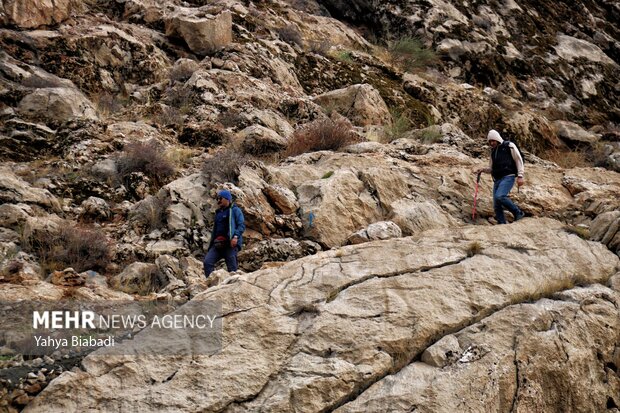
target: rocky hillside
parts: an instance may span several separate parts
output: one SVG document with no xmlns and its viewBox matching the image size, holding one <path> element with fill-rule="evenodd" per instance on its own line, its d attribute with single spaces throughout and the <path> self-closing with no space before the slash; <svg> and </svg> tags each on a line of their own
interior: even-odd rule
<svg viewBox="0 0 620 413">
<path fill-rule="evenodd" d="M 620 404 L 620 44 L 620 7 L 617 2 L 479 1 L 316 1 L 3 0 L 0 4 L 0 302 L 77 300 L 116 301 L 174 300 L 189 307 L 211 299 L 223 304 L 222 350 L 218 354 L 163 357 L 144 351 L 128 356 L 61 352 L 38 358 L 21 353 L 13 332 L 0 330 L 0 411 L 310 411 L 618 411 Z M 502 227 L 494 225 L 490 177 L 481 179 L 477 218 L 471 219 L 475 170 L 488 163 L 485 135 L 491 127 L 519 143 L 526 156 L 526 185 L 513 194 L 528 218 Z M 209 241 L 217 189 L 229 188 L 246 215 L 246 245 L 239 255 L 241 271 L 232 276 L 222 269 L 205 280 L 201 260 Z M 153 339 L 143 330 L 134 340 L 138 348 Z M 188 336 L 174 345 L 194 347 Z"/>
</svg>

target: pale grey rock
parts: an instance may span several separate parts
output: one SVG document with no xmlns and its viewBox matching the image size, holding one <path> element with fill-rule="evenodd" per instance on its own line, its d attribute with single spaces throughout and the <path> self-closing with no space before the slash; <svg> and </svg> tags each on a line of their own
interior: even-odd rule
<svg viewBox="0 0 620 413">
<path fill-rule="evenodd" d="M 421 361 L 431 366 L 441 368 L 453 363 L 458 360 L 463 352 L 457 338 L 453 335 L 448 335 L 443 337 L 436 343 L 426 349 L 423 353 L 421 359 Z"/>
<path fill-rule="evenodd" d="M 268 185 L 262 190 L 265 195 L 271 204 L 275 206 L 277 211 L 283 214 L 292 214 L 296 213 L 299 207 L 299 204 L 294 192 L 287 188 L 279 185 Z"/>
<path fill-rule="evenodd" d="M 349 87 L 328 92 L 314 98 L 314 101 L 326 109 L 334 110 L 350 120 L 355 126 L 382 125 L 391 125 L 392 122 L 390 113 L 387 106 L 376 89 L 368 84 L 357 84 Z"/>
<path fill-rule="evenodd" d="M 32 118 L 38 118 L 50 121 L 62 122 L 76 118 L 92 119 L 94 120 L 98 119 L 97 113 L 91 102 L 79 91 L 75 89 L 60 87 L 54 88 L 41 88 L 26 96 L 20 101 L 18 108 L 18 112 L 24 116 Z"/>
<path fill-rule="evenodd" d="M 160 240 L 147 243 L 145 250 L 150 257 L 157 257 L 164 254 L 169 255 L 177 256 L 178 255 L 186 255 L 187 251 L 187 244 L 182 240 L 173 239 L 169 240 Z"/>
<path fill-rule="evenodd" d="M 590 225 L 590 239 L 600 242 L 608 247 L 612 251 L 616 252 L 616 254 L 620 255 L 620 211 L 615 210 L 603 213 L 597 216 Z"/>
<path fill-rule="evenodd" d="M 455 225 L 454 221 L 448 214 L 443 211 L 435 201 L 419 201 L 404 199 L 392 204 L 392 211 L 391 220 L 402 229 L 403 235 L 410 235 L 418 233 L 428 229 L 439 228 L 447 228 Z"/>
<path fill-rule="evenodd" d="M 600 362 L 614 359 L 620 317 L 615 304 L 619 294 L 601 285 L 577 289 L 568 300 L 537 299 L 572 285 L 606 284 L 617 272 L 620 259 L 601 245 L 587 242 L 565 232 L 562 223 L 544 218 L 495 227 L 475 226 L 427 231 L 417 236 L 344 247 L 257 272 L 234 275 L 191 301 L 218 300 L 223 304 L 223 348 L 216 354 L 157 358 L 141 348 L 139 343 L 153 342 L 150 331 L 137 334 L 134 356 L 114 357 L 92 354 L 83 360 L 83 370 L 64 373 L 35 398 L 25 411 L 64 411 L 78 405 L 83 409 L 130 404 L 139 410 L 211 410 L 256 411 L 263 408 L 273 412 L 326 410 L 340 405 L 342 400 L 353 400 L 340 406 L 339 411 L 376 411 L 410 409 L 416 405 L 430 411 L 469 409 L 474 411 L 511 409 L 513 398 L 522 411 L 547 410 L 569 400 L 568 409 L 588 410 L 588 406 L 604 407 L 616 382 L 600 379 Z M 457 361 L 441 369 L 415 360 L 440 337 L 454 334 L 462 351 Z M 468 246 L 475 241 L 483 245 L 483 252 L 468 257 Z M 149 377 L 166 386 L 151 386 L 150 393 L 140 391 Z M 173 342 L 187 349 L 190 341 L 175 337 Z M 169 346 L 173 341 L 160 340 L 160 345 Z"/>
<path fill-rule="evenodd" d="M 593 144 L 599 141 L 600 136 L 594 133 L 585 130 L 578 125 L 572 122 L 559 120 L 553 122 L 553 126 L 556 132 L 561 139 L 569 143 L 574 144 L 584 143 L 589 144 Z"/>
<path fill-rule="evenodd" d="M 163 285 L 163 277 L 158 271 L 157 265 L 148 263 L 138 262 L 130 263 L 120 274 L 114 276 L 110 281 L 110 286 L 115 289 L 130 294 L 146 295 L 152 292 L 158 291 Z"/>
<path fill-rule="evenodd" d="M 118 171 L 116 161 L 113 159 L 105 159 L 96 163 L 91 167 L 91 171 L 94 175 L 104 177 L 113 177 L 117 176 Z"/>
<path fill-rule="evenodd" d="M 57 24 L 68 18 L 71 12 L 73 5 L 73 0 L 4 0 L 2 5 L 5 13 L 9 21 L 21 28 L 26 29 L 30 29 L 45 25 Z"/>
<path fill-rule="evenodd" d="M 380 221 L 382 222 L 371 223 L 368 227 L 353 234 L 347 240 L 349 244 L 359 244 L 364 242 L 402 237 L 402 230 L 394 222 L 388 221 Z"/>
<path fill-rule="evenodd" d="M 170 229 L 179 230 L 192 227 L 204 227 L 210 213 L 206 207 L 207 201 L 211 198 L 208 192 L 208 184 L 202 174 L 198 173 L 177 179 L 166 185 L 163 189 L 167 192 L 171 202 L 170 209 L 168 211 L 169 224 Z M 179 207 L 174 205 L 179 203 Z"/>
<path fill-rule="evenodd" d="M 188 8 L 177 7 L 176 10 L 165 18 L 167 36 L 173 36 L 182 38 L 193 52 L 201 56 L 210 54 L 228 45 L 232 40 L 232 15 L 229 11 L 225 11 L 215 16 Z"/>
<path fill-rule="evenodd" d="M 185 205 L 181 203 L 177 203 L 170 206 L 166 209 L 166 219 L 167 227 L 171 230 L 176 231 L 180 231 L 185 230 L 191 228 L 192 224 L 192 209 Z"/>
<path fill-rule="evenodd" d="M 59 202 L 48 190 L 36 188 L 31 186 L 25 181 L 16 175 L 7 167 L 2 167 L 0 170 L 0 199 L 3 203 L 26 204 L 33 204 L 41 206 L 50 210 L 59 212 L 61 208 Z"/>
<path fill-rule="evenodd" d="M 82 213 L 80 214 L 81 218 L 97 220 L 106 220 L 110 218 L 112 213 L 110 207 L 107 202 L 103 199 L 96 197 L 90 197 L 81 204 Z"/>
<path fill-rule="evenodd" d="M 613 66 L 617 66 L 618 65 L 597 46 L 585 40 L 561 34 L 557 36 L 558 45 L 554 47 L 558 56 L 567 61 L 571 62 L 579 58 L 583 58 L 595 62 Z"/>
<path fill-rule="evenodd" d="M 242 140 L 242 146 L 245 152 L 259 155 L 273 152 L 277 152 L 285 148 L 289 141 L 274 131 L 268 128 L 258 125 L 251 125 L 238 133 L 239 139 Z"/>
<path fill-rule="evenodd" d="M 25 204 L 14 204 L 4 203 L 0 205 L 0 227 L 3 227 L 13 229 L 17 229 L 30 217 L 35 215 L 31 207 Z"/>
</svg>

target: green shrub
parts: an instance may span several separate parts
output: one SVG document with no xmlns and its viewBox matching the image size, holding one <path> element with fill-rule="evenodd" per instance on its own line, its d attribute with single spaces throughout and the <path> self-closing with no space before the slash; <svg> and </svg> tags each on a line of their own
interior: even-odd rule
<svg viewBox="0 0 620 413">
<path fill-rule="evenodd" d="M 439 142 L 443 136 L 439 127 L 433 126 L 434 127 L 429 127 L 423 130 L 420 135 L 420 140 L 425 144 L 430 144 Z"/>
<path fill-rule="evenodd" d="M 337 60 L 348 63 L 352 63 L 353 61 L 352 55 L 351 51 L 340 51 L 336 53 L 335 54 L 334 56 Z"/>
<path fill-rule="evenodd" d="M 284 156 L 295 156 L 304 153 L 325 150 L 336 150 L 359 141 L 358 137 L 353 131 L 352 127 L 348 121 L 344 120 L 333 121 L 330 119 L 323 119 L 308 123 L 296 130 L 290 142 L 284 152 Z"/>
<path fill-rule="evenodd" d="M 386 131 L 387 137 L 389 141 L 401 138 L 406 132 L 410 131 L 412 127 L 412 123 L 408 116 L 403 112 L 399 110 L 391 109 L 392 124 Z"/>
<path fill-rule="evenodd" d="M 436 53 L 431 49 L 424 47 L 420 39 L 413 37 L 404 37 L 393 42 L 389 47 L 389 51 L 394 61 L 400 65 L 406 70 L 411 70 L 425 67 L 437 62 L 438 60 Z"/>
</svg>

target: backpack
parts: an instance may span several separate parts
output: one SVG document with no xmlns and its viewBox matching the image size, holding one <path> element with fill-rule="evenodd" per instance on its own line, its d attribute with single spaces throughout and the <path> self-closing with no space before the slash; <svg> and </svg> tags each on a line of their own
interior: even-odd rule
<svg viewBox="0 0 620 413">
<path fill-rule="evenodd" d="M 524 164 L 526 160 L 524 155 L 520 148 L 516 142 L 516 141 L 508 139 L 505 139 L 504 142 L 512 143 L 515 145 L 522 159 Z"/>
</svg>

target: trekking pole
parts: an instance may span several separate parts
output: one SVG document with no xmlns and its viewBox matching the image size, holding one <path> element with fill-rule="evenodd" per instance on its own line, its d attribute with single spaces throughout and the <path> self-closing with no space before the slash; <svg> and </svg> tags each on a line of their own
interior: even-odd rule
<svg viewBox="0 0 620 413">
<path fill-rule="evenodd" d="M 477 198 L 478 194 L 479 184 L 481 177 L 481 173 L 483 172 L 478 172 L 476 182 L 474 198 L 473 205 L 472 217 L 472 221 L 475 221 L 476 213 Z"/>
</svg>

